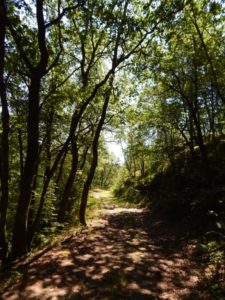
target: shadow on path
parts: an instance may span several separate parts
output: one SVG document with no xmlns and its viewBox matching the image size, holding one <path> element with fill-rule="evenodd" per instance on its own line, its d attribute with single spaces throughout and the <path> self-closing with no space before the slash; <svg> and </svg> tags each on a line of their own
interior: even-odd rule
<svg viewBox="0 0 225 300">
<path fill-rule="evenodd" d="M 106 215 L 99 223 L 82 231 L 79 235 L 71 237 L 59 246 L 45 254 L 37 260 L 29 265 L 22 278 L 12 286 L 7 288 L 1 299 L 7 300 L 40 299 L 45 300 L 74 299 L 126 299 L 130 300 L 153 299 L 191 299 L 191 292 L 198 283 L 198 277 L 192 273 L 193 269 L 187 255 L 182 249 L 182 244 L 175 234 L 168 235 L 167 229 L 153 219 L 148 212 L 140 209 L 108 209 Z"/>
</svg>

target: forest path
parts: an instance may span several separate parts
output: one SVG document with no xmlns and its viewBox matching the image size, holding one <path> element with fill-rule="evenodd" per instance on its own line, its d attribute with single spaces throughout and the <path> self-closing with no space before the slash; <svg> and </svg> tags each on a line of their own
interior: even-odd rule
<svg viewBox="0 0 225 300">
<path fill-rule="evenodd" d="M 59 245 L 45 253 L 40 258 L 29 264 L 22 278 L 11 286 L 7 288 L 1 299 L 8 300 L 39 299 L 44 300 L 51 299 L 81 299 L 85 300 L 128 299 L 132 300 L 147 299 L 167 299 L 171 300 L 190 299 L 196 299 L 195 289 L 199 281 L 196 271 L 181 236 L 175 227 L 168 228 L 153 218 L 146 209 L 122 207 L 112 204 L 111 198 L 106 205 L 107 192 L 102 196 L 102 192 L 97 190 L 91 195 L 100 201 L 104 200 L 102 216 L 99 221 L 93 220 L 90 226 L 82 230 L 64 241 Z M 210 299 L 204 297 L 200 299 Z"/>
</svg>

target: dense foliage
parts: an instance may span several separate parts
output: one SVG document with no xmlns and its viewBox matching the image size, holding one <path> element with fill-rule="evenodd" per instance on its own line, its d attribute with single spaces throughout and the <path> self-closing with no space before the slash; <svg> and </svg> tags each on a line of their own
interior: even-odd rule
<svg viewBox="0 0 225 300">
<path fill-rule="evenodd" d="M 224 161 L 223 157 L 224 147 L 224 100 L 223 96 L 225 88 L 222 75 L 224 66 L 224 34 L 223 30 L 224 14 L 224 6 L 218 2 L 198 1 L 198 3 L 193 2 L 179 13 L 173 21 L 169 22 L 167 28 L 162 31 L 154 41 L 151 46 L 143 50 L 139 58 L 139 64 L 136 71 L 139 75 L 141 88 L 133 92 L 134 104 L 130 106 L 126 119 L 127 123 L 126 134 L 120 136 L 126 140 L 127 146 L 125 150 L 126 166 L 129 178 L 138 184 L 140 189 L 145 189 L 145 185 L 151 182 L 153 188 L 148 189 L 150 193 L 158 189 L 163 195 L 163 189 L 167 194 L 166 185 L 171 189 L 180 188 L 187 189 L 195 186 L 199 190 L 210 185 L 223 189 L 224 171 Z M 160 180 L 165 181 L 159 188 Z"/>
</svg>

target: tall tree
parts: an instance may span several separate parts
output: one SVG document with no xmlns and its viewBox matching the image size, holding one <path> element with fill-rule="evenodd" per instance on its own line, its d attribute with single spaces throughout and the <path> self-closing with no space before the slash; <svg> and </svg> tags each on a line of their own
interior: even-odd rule
<svg viewBox="0 0 225 300">
<path fill-rule="evenodd" d="M 3 262 L 7 255 L 7 245 L 6 232 L 5 230 L 7 213 L 9 193 L 9 111 L 6 90 L 5 67 L 5 58 L 6 50 L 5 52 L 6 32 L 6 26 L 5 5 L 5 1 L 1 0 L 0 5 L 0 16 L 1 20 L 0 29 L 0 94 L 2 111 L 1 115 L 2 123 L 2 127 L 1 146 L 0 153 L 1 151 L 0 160 L 0 165 L 1 191 L 2 193 L 0 203 L 0 258 Z"/>
</svg>

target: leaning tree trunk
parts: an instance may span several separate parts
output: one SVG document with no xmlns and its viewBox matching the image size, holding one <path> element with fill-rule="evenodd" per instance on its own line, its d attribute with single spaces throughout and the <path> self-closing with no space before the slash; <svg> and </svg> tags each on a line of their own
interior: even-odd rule
<svg viewBox="0 0 225 300">
<path fill-rule="evenodd" d="M 58 169 L 58 173 L 56 177 L 56 178 L 55 182 L 57 187 L 59 184 L 63 173 L 63 169 L 65 161 L 68 151 L 68 148 L 67 151 L 66 150 L 61 160 L 60 165 Z"/>
<path fill-rule="evenodd" d="M 83 103 L 79 109 L 75 110 L 75 111 L 72 117 L 70 128 L 70 134 L 67 140 L 68 142 L 71 141 L 72 147 L 73 160 L 72 161 L 71 169 L 63 195 L 59 210 L 58 217 L 59 222 L 63 222 L 68 205 L 69 196 L 70 196 L 73 184 L 74 181 L 76 176 L 78 165 L 78 154 L 77 147 L 74 135 L 76 134 L 78 124 L 81 119 L 84 112 L 89 104 L 95 97 L 102 86 L 104 86 L 110 77 L 114 72 L 115 66 L 113 66 L 111 70 L 107 73 L 103 80 L 97 84 L 96 85 L 87 99 Z"/>
<path fill-rule="evenodd" d="M 83 187 L 82 196 L 80 205 L 79 216 L 80 223 L 85 226 L 86 226 L 86 221 L 85 216 L 87 204 L 87 200 L 90 187 L 92 183 L 95 172 L 98 162 L 98 146 L 100 134 L 105 120 L 107 110 L 110 98 L 111 93 L 111 89 L 109 89 L 106 94 L 104 104 L 103 103 L 102 113 L 95 133 L 92 145 L 92 155 L 93 155 L 90 169 L 86 180 Z"/>
<path fill-rule="evenodd" d="M 29 233 L 28 243 L 30 244 L 38 227 L 43 209 L 45 202 L 46 195 L 48 188 L 50 182 L 57 169 L 59 163 L 62 157 L 67 154 L 69 144 L 76 129 L 78 123 L 78 119 L 75 113 L 71 121 L 70 129 L 70 133 L 67 139 L 63 145 L 63 146 L 57 155 L 52 166 L 49 170 L 48 174 L 45 179 L 43 186 L 41 195 L 39 205 L 34 222 Z"/>
<path fill-rule="evenodd" d="M 57 168 L 61 158 L 63 155 L 64 153 L 66 156 L 68 144 L 69 142 L 69 138 L 64 144 L 62 148 L 55 159 L 55 160 L 49 172 L 46 176 L 43 186 L 41 195 L 37 212 L 33 223 L 29 232 L 28 244 L 30 245 L 34 236 L 34 235 L 38 228 L 41 217 L 42 212 L 44 207 L 46 195 L 48 188 L 50 182 Z"/>
<path fill-rule="evenodd" d="M 7 213 L 9 193 L 9 188 L 8 184 L 9 176 L 9 113 L 6 92 L 6 84 L 4 79 L 5 63 L 5 43 L 6 27 L 5 18 L 3 10 L 4 1 L 1 0 L 0 5 L 0 20 L 1 18 L 0 27 L 0 94 L 2 110 L 2 117 L 1 115 L 2 123 L 2 127 L 1 150 L 1 175 L 0 173 L 1 181 L 1 192 L 2 192 L 0 204 L 0 259 L 4 262 L 6 258 L 8 249 L 6 236 L 5 231 Z"/>
</svg>

